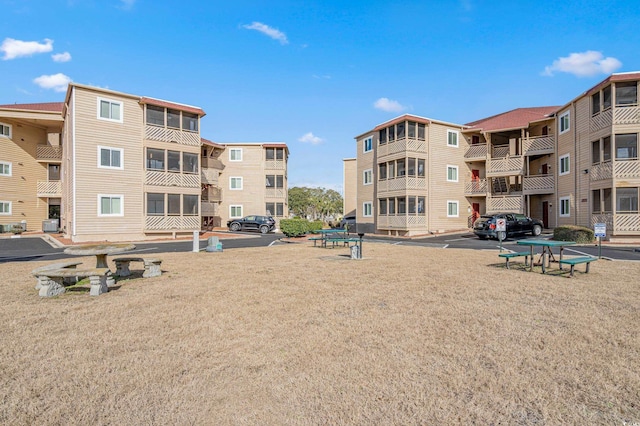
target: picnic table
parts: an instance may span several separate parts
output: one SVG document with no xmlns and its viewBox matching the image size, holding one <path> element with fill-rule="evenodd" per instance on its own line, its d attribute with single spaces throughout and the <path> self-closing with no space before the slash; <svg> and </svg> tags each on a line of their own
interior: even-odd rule
<svg viewBox="0 0 640 426">
<path fill-rule="evenodd" d="M 107 262 L 107 256 L 135 249 L 135 245 L 128 243 L 105 243 L 101 244 L 93 244 L 81 245 L 69 247 L 64 250 L 64 253 L 72 255 L 83 256 L 87 256 L 96 255 L 96 269 L 101 269 L 105 268 L 109 269 Z M 107 277 L 107 286 L 111 286 L 115 284 L 115 281 L 109 270 Z"/>
<path fill-rule="evenodd" d="M 348 239 L 347 229 L 320 229 L 322 230 L 312 231 L 313 234 L 319 234 L 319 236 L 310 238 L 310 240 L 314 241 L 314 246 L 316 246 L 316 242 L 320 241 L 323 248 L 327 248 L 327 242 L 332 242 L 334 247 L 337 240 L 341 240 Z"/>
<path fill-rule="evenodd" d="M 559 261 L 558 261 L 560 270 L 563 270 L 562 266 L 563 252 L 565 246 L 573 245 L 577 242 L 569 241 L 539 240 L 521 240 L 516 242 L 519 245 L 526 245 L 530 246 L 530 271 L 532 271 L 534 262 L 534 247 L 542 247 L 542 251 L 540 255 L 542 270 L 542 274 L 546 273 L 546 267 L 550 267 L 551 260 L 556 261 L 555 257 L 552 251 L 552 248 L 559 248 Z"/>
</svg>

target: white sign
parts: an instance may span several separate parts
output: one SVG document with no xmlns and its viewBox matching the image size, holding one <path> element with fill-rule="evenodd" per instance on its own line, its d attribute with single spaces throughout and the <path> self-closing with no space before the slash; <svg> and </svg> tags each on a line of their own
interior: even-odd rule
<svg viewBox="0 0 640 426">
<path fill-rule="evenodd" d="M 594 226 L 594 233 L 595 237 L 606 237 L 606 223 L 595 223 Z"/>
<path fill-rule="evenodd" d="M 502 218 L 498 218 L 497 220 L 496 218 L 496 231 L 498 232 L 502 231 L 506 231 L 506 219 Z"/>
</svg>

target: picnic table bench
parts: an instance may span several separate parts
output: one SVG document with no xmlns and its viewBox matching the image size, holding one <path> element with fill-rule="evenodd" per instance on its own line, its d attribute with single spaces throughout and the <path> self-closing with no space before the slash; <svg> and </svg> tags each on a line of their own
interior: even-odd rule
<svg viewBox="0 0 640 426">
<path fill-rule="evenodd" d="M 512 258 L 521 257 L 525 257 L 525 266 L 528 266 L 528 261 L 530 256 L 530 252 L 510 252 L 508 253 L 500 253 L 499 256 L 506 259 L 506 268 L 510 270 L 510 259 Z"/>
<path fill-rule="evenodd" d="M 40 290 L 43 284 L 47 284 L 43 281 L 48 281 L 44 278 L 40 279 L 39 277 L 41 272 L 46 270 L 65 269 L 73 269 L 77 266 L 82 264 L 82 262 L 72 261 L 67 262 L 61 262 L 45 265 L 32 270 L 32 274 L 37 278 L 37 282 L 35 286 L 35 290 Z M 73 284 L 74 278 L 66 278 L 67 284 Z"/>
<path fill-rule="evenodd" d="M 598 258 L 590 256 L 583 256 L 585 257 L 568 258 L 560 259 L 558 264 L 562 265 L 563 264 L 570 265 L 570 277 L 574 277 L 574 271 L 575 265 L 579 264 L 586 263 L 586 268 L 585 273 L 589 273 L 589 267 L 590 263 L 598 260 Z"/>
<path fill-rule="evenodd" d="M 64 278 L 84 278 L 89 277 L 90 281 L 90 296 L 96 296 L 108 292 L 107 280 L 107 276 L 111 271 L 107 268 L 78 269 L 72 268 L 60 268 L 56 269 L 43 269 L 35 274 L 41 284 L 39 291 L 40 297 L 49 297 L 65 293 Z"/>
<path fill-rule="evenodd" d="M 144 262 L 144 270 L 143 277 L 146 278 L 160 276 L 162 272 L 161 267 L 162 260 L 157 258 L 126 257 L 122 257 L 113 259 L 116 265 L 116 274 L 122 277 L 131 275 L 129 264 L 132 262 Z"/>
<path fill-rule="evenodd" d="M 357 244 L 360 240 L 359 238 L 352 238 L 354 237 L 348 238 L 344 238 L 340 237 L 342 238 L 327 238 L 326 241 L 327 243 L 330 242 L 332 243 L 332 247 L 335 247 L 336 244 L 343 243 L 345 247 L 346 246 L 351 246 L 350 242 L 351 243 Z"/>
</svg>

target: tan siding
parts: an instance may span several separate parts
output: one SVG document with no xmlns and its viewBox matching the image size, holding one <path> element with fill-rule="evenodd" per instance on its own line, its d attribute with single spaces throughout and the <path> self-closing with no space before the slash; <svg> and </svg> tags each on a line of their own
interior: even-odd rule
<svg viewBox="0 0 640 426">
<path fill-rule="evenodd" d="M 556 163 L 553 169 L 556 177 L 557 193 L 557 198 L 554 204 L 554 215 L 557 219 L 557 225 L 566 225 L 573 224 L 575 219 L 575 173 L 576 169 L 575 142 L 576 116 L 573 104 L 558 113 L 558 118 L 568 110 L 570 111 L 570 130 L 560 135 L 560 129 L 556 128 L 558 141 Z M 570 197 L 571 217 L 559 217 L 560 199 L 563 197 Z M 560 158 L 569 153 L 570 161 L 570 173 L 562 176 L 559 175 L 560 171 L 560 165 L 559 167 Z M 559 127 L 559 120 L 555 125 Z"/>
<path fill-rule="evenodd" d="M 590 187 L 589 174 L 583 172 L 590 169 L 591 163 L 591 137 L 589 131 L 590 107 L 590 97 L 587 96 L 580 99 L 576 102 L 576 132 L 577 136 L 576 141 L 575 180 L 576 189 L 574 189 L 575 197 L 575 208 L 571 215 L 575 218 L 575 224 L 583 226 L 590 227 Z"/>
<path fill-rule="evenodd" d="M 377 136 L 372 133 L 364 136 L 357 140 L 357 146 L 358 156 L 355 178 L 357 183 L 356 188 L 356 219 L 357 223 L 373 224 L 377 213 L 377 203 L 375 193 L 375 182 L 377 182 L 377 172 L 376 168 L 374 150 L 367 152 L 363 152 L 363 141 L 368 137 L 373 137 L 373 147 L 377 146 Z M 370 202 L 372 205 L 372 217 L 363 217 L 364 202 Z M 364 170 L 372 170 L 372 184 L 364 185 Z"/>
<path fill-rule="evenodd" d="M 357 172 L 357 159 L 345 159 L 343 162 L 343 215 L 351 214 L 353 212 L 355 213 L 357 202 L 357 180 L 356 176 Z"/>
</svg>

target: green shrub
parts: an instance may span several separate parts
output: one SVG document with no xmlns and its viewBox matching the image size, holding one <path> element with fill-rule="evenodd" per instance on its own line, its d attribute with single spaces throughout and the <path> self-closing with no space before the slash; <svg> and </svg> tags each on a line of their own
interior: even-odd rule
<svg viewBox="0 0 640 426">
<path fill-rule="evenodd" d="M 574 241 L 581 244 L 589 243 L 593 242 L 595 238 L 593 229 L 588 228 L 579 226 L 571 225 L 566 225 L 554 228 L 554 234 L 553 239 L 560 241 Z"/>
<path fill-rule="evenodd" d="M 312 222 L 308 222 L 308 231 L 311 232 L 319 231 L 319 230 L 323 229 L 323 222 L 318 220 Z"/>
<path fill-rule="evenodd" d="M 283 233 L 288 237 L 295 237 L 304 235 L 308 232 L 309 228 L 309 224 L 308 220 L 295 218 L 293 219 L 284 219 L 280 220 L 280 228 Z"/>
</svg>

